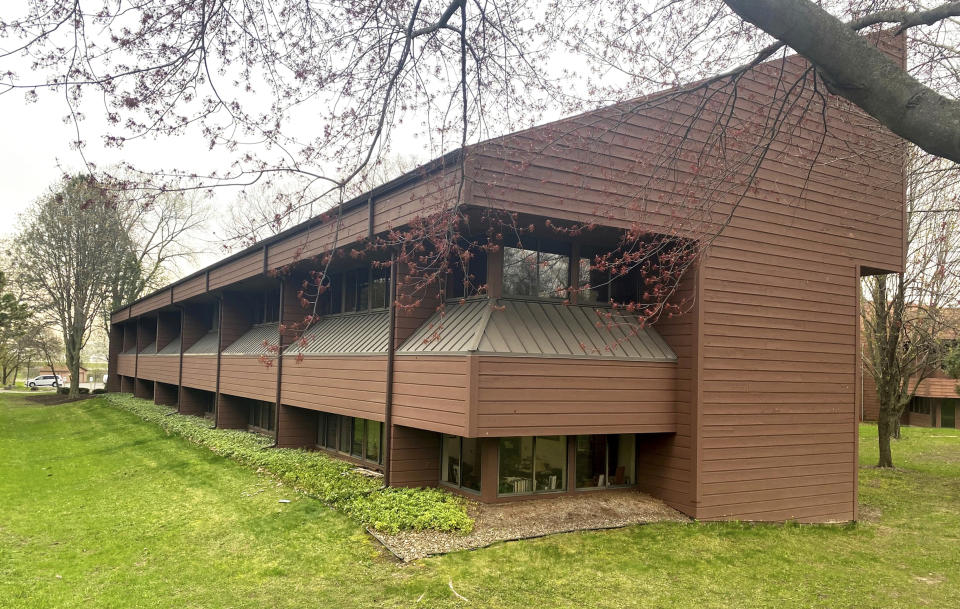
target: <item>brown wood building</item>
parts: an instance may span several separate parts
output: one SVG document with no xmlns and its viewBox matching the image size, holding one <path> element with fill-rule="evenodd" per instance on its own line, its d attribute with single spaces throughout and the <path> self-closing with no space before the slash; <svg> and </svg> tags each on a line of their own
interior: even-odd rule
<svg viewBox="0 0 960 609">
<path fill-rule="evenodd" d="M 788 120 L 759 164 L 745 193 L 707 186 L 698 174 L 697 155 L 719 115 L 696 88 L 614 106 L 486 142 L 448 155 L 344 205 L 340 213 L 306 222 L 112 313 L 109 387 L 214 418 L 216 425 L 273 433 L 278 445 L 314 447 L 384 470 L 391 485 L 441 485 L 491 502 L 634 485 L 699 519 L 846 521 L 856 519 L 859 392 L 858 279 L 864 274 L 898 272 L 904 265 L 904 188 L 899 140 L 854 108 L 833 98 L 822 102 L 828 129 L 792 104 Z M 450 206 L 459 188 L 462 159 L 465 179 L 461 205 L 479 221 L 485 209 L 512 212 L 535 227 L 531 235 L 485 257 L 482 267 L 490 298 L 468 298 L 437 318 L 437 294 L 422 295 L 419 306 L 399 311 L 395 319 L 395 353 L 390 348 L 389 278 L 357 260 L 334 270 L 336 304 L 311 328 L 306 346 L 294 345 L 272 366 L 263 364 L 264 344 L 281 340 L 277 326 L 304 318 L 295 294 L 307 260 L 332 246 L 355 243 Z M 681 286 L 695 304 L 688 313 L 662 320 L 612 350 L 584 351 L 579 345 L 609 341 L 592 322 L 597 305 L 568 305 L 523 291 L 506 264 L 520 253 L 566 264 L 567 278 L 575 285 L 584 252 L 614 245 L 614 229 L 627 229 L 640 219 L 652 232 L 673 230 L 677 218 L 708 196 L 716 200 L 703 224 L 726 225 Z M 731 127 L 750 133 L 770 115 L 780 66 L 764 64 L 745 75 Z M 562 237 L 545 230 L 545 220 L 597 223 L 595 234 Z M 782 60 L 787 74 L 799 75 L 808 67 L 796 57 Z M 807 88 L 796 99 L 820 99 Z M 293 264 L 292 275 L 271 272 Z M 669 156 L 684 163 L 660 163 Z"/>
</svg>

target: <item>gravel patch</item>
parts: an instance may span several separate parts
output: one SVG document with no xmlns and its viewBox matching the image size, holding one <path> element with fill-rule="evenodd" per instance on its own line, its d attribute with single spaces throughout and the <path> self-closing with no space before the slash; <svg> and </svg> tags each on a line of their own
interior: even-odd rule
<svg viewBox="0 0 960 609">
<path fill-rule="evenodd" d="M 635 490 L 625 489 L 600 492 L 588 492 L 545 499 L 536 499 L 496 504 L 472 503 L 467 510 L 475 522 L 474 530 L 467 535 L 434 531 L 404 531 L 392 535 L 370 530 L 371 534 L 399 559 L 406 562 L 429 556 L 485 547 L 501 541 L 525 539 L 575 531 L 624 527 L 629 525 L 659 522 L 690 522 L 689 518 L 654 498 Z"/>
</svg>

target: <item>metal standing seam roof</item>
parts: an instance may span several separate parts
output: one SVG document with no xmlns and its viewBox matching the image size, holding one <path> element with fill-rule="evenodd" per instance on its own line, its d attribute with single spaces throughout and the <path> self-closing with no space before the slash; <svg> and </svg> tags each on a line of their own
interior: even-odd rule
<svg viewBox="0 0 960 609">
<path fill-rule="evenodd" d="M 580 357 L 619 360 L 674 362 L 678 357 L 653 327 L 646 327 L 636 332 L 620 327 L 606 328 L 606 321 L 596 313 L 603 307 L 584 305 L 571 305 L 560 302 L 503 298 L 495 300 L 482 298 L 469 300 L 465 303 L 448 305 L 445 314 L 436 313 L 399 347 L 398 353 L 419 354 L 467 353 L 549 357 Z M 629 313 L 622 315 L 625 324 L 631 320 Z"/>
<path fill-rule="evenodd" d="M 136 355 L 137 353 L 137 348 L 135 344 L 134 346 L 130 348 L 123 352 L 122 353 L 122 354 L 127 355 Z"/>
<path fill-rule="evenodd" d="M 274 322 L 254 325 L 235 341 L 223 350 L 223 355 L 268 355 L 272 352 L 267 347 L 279 345 L 279 324 Z"/>
<path fill-rule="evenodd" d="M 297 355 L 376 354 L 387 353 L 389 343 L 389 314 L 387 309 L 366 312 L 339 314 L 321 318 L 302 336 L 306 341 L 305 346 L 295 342 L 285 350 L 285 355 Z"/>
<path fill-rule="evenodd" d="M 156 340 L 145 347 L 140 351 L 141 354 L 145 354 L 149 355 L 156 354 L 157 351 L 156 346 Z"/>
<path fill-rule="evenodd" d="M 181 336 L 179 335 L 165 345 L 161 350 L 157 351 L 157 355 L 179 355 L 180 349 Z"/>
<path fill-rule="evenodd" d="M 216 355 L 219 349 L 219 336 L 217 330 L 212 330 L 202 337 L 195 343 L 185 350 L 183 354 L 192 355 Z"/>
</svg>

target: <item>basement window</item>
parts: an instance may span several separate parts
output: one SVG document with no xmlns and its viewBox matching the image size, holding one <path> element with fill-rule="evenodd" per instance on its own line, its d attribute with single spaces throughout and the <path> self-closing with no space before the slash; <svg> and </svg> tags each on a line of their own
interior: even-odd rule
<svg viewBox="0 0 960 609">
<path fill-rule="evenodd" d="M 384 429 L 382 422 L 322 412 L 318 414 L 317 447 L 338 452 L 356 459 L 379 465 L 383 463 Z"/>
<path fill-rule="evenodd" d="M 248 428 L 252 431 L 260 433 L 272 433 L 274 430 L 276 407 L 274 403 L 259 400 L 255 400 L 250 403 L 248 414 Z"/>
<path fill-rule="evenodd" d="M 517 495 L 537 493 L 562 492 L 566 489 L 567 467 L 567 436 L 527 436 L 499 438 L 498 495 Z"/>
<path fill-rule="evenodd" d="M 441 472 L 440 479 L 443 484 L 454 487 L 479 493 L 481 489 L 481 473 L 480 444 L 477 438 L 465 438 L 453 435 L 443 435 L 441 449 Z"/>
</svg>

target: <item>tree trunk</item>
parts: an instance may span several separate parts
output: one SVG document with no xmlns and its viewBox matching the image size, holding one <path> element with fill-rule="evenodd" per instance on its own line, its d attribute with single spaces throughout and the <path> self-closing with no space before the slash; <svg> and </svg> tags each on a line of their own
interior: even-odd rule
<svg viewBox="0 0 960 609">
<path fill-rule="evenodd" d="M 899 417 L 897 417 L 894 422 L 893 425 L 892 438 L 899 440 L 901 437 L 901 422 Z"/>
<path fill-rule="evenodd" d="M 891 447 L 891 421 L 892 417 L 885 413 L 881 413 L 878 419 L 879 453 L 879 457 L 877 466 L 881 468 L 890 468 L 894 467 L 893 465 Z"/>
</svg>

